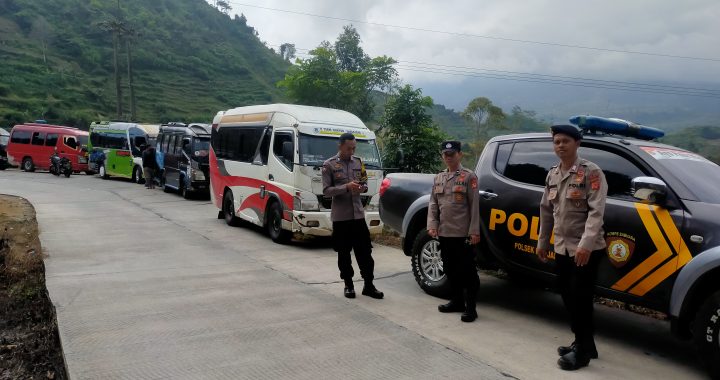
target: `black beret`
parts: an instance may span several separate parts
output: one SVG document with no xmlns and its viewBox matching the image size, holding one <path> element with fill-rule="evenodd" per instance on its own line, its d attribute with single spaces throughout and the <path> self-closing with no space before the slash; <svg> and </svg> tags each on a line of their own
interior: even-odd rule
<svg viewBox="0 0 720 380">
<path fill-rule="evenodd" d="M 461 142 L 459 141 L 443 141 L 441 145 L 441 150 L 442 152 L 451 151 L 460 152 L 461 150 Z"/>
<path fill-rule="evenodd" d="M 557 134 L 563 134 L 567 135 L 571 137 L 575 140 L 582 140 L 582 135 L 580 131 L 577 127 L 570 125 L 552 125 L 551 128 L 552 134 L 553 136 Z"/>
</svg>

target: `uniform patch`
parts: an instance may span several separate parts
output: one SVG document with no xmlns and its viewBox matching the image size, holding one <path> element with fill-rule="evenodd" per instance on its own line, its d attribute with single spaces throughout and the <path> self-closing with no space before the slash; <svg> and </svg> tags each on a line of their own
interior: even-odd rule
<svg viewBox="0 0 720 380">
<path fill-rule="evenodd" d="M 575 177 L 575 181 L 576 183 L 580 183 L 584 182 L 585 172 L 583 168 L 581 167 L 580 167 L 577 172 Z"/>
<path fill-rule="evenodd" d="M 459 202 L 464 201 L 464 194 L 462 193 L 454 193 L 454 199 Z"/>
<path fill-rule="evenodd" d="M 607 252 L 610 263 L 616 268 L 620 268 L 626 265 L 631 258 L 635 247 L 635 237 L 619 232 L 609 232 L 606 238 Z"/>
<path fill-rule="evenodd" d="M 464 193 L 465 191 L 465 186 L 463 185 L 457 185 L 457 184 L 452 188 L 452 192 L 457 193 Z"/>
<path fill-rule="evenodd" d="M 341 169 L 342 167 L 343 166 L 339 163 L 336 163 L 335 166 L 336 169 Z"/>
<path fill-rule="evenodd" d="M 599 173 L 595 172 L 592 172 L 589 177 L 591 184 L 591 189 L 594 190 L 599 190 L 600 188 L 600 178 Z"/>
<path fill-rule="evenodd" d="M 548 198 L 549 200 L 553 200 L 556 199 L 557 195 L 557 188 L 551 188 L 550 190 L 549 188 L 549 193 Z"/>
<path fill-rule="evenodd" d="M 576 188 L 572 188 L 568 193 L 568 198 L 573 199 L 584 199 L 584 193 L 580 190 Z"/>
<path fill-rule="evenodd" d="M 477 189 L 478 185 L 478 182 L 477 178 L 473 178 L 471 181 L 471 188 L 473 189 Z"/>
</svg>

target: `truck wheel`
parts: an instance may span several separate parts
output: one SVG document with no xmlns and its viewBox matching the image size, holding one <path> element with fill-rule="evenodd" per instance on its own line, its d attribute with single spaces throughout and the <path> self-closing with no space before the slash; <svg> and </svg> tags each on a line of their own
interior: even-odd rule
<svg viewBox="0 0 720 380">
<path fill-rule="evenodd" d="M 231 191 L 229 190 L 224 193 L 223 198 L 223 211 L 224 219 L 227 225 L 232 226 L 238 226 L 240 223 L 240 219 L 235 216 L 234 203 L 234 199 Z"/>
<path fill-rule="evenodd" d="M 33 172 L 35 169 L 35 167 L 32 159 L 28 157 L 28 158 L 23 159 L 22 164 L 22 169 L 27 172 Z"/>
<path fill-rule="evenodd" d="M 708 298 L 700 308 L 694 323 L 693 334 L 696 346 L 699 350 L 701 358 L 706 365 L 712 379 L 720 379 L 720 290 Z"/>
<path fill-rule="evenodd" d="M 292 232 L 282 229 L 282 208 L 279 202 L 275 201 L 271 203 L 268 211 L 267 228 L 269 235 L 273 241 L 280 244 L 284 244 L 290 241 L 292 237 Z"/>
<path fill-rule="evenodd" d="M 424 291 L 429 294 L 437 297 L 448 298 L 451 292 L 450 285 L 444 272 L 440 251 L 439 241 L 430 237 L 426 229 L 421 229 L 415 239 L 412 248 L 412 265 L 413 273 L 417 282 Z"/>
</svg>

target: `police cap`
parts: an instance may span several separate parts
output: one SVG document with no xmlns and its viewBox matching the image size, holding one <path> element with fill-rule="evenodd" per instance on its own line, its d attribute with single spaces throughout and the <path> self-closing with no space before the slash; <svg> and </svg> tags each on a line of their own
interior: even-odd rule
<svg viewBox="0 0 720 380">
<path fill-rule="evenodd" d="M 452 151 L 456 152 L 460 152 L 461 150 L 461 142 L 459 141 L 443 141 L 441 145 L 441 150 L 443 153 Z"/>
<path fill-rule="evenodd" d="M 564 134 L 571 137 L 575 140 L 582 140 L 582 135 L 580 131 L 577 127 L 570 125 L 553 125 L 551 127 L 552 135 L 560 134 Z"/>
</svg>

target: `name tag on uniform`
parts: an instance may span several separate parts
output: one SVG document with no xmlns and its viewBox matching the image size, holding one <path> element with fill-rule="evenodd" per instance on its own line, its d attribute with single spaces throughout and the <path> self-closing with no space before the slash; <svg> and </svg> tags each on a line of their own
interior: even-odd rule
<svg viewBox="0 0 720 380">
<path fill-rule="evenodd" d="M 455 201 L 460 202 L 464 201 L 464 194 L 462 193 L 455 193 L 454 196 Z"/>
</svg>

